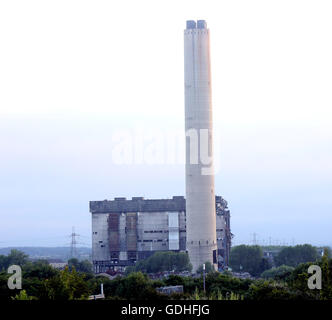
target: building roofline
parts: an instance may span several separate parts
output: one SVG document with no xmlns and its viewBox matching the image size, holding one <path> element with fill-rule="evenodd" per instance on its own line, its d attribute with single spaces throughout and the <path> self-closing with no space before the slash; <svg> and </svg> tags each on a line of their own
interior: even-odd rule
<svg viewBox="0 0 332 320">
<path fill-rule="evenodd" d="M 142 197 L 133 197 L 130 200 L 122 197 L 120 198 L 118 197 L 113 200 L 93 201 L 90 201 L 89 206 L 89 210 L 92 214 L 97 213 L 108 213 L 137 212 L 150 212 L 173 211 L 186 211 L 186 199 L 182 196 L 174 196 L 170 199 L 145 199 Z M 216 202 L 222 202 L 222 196 L 216 196 Z"/>
</svg>

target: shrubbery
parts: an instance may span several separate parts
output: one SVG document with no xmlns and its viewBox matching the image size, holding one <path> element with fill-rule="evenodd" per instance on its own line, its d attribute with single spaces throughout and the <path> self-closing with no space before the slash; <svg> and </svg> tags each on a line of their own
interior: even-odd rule
<svg viewBox="0 0 332 320">
<path fill-rule="evenodd" d="M 285 265 L 295 267 L 301 263 L 310 262 L 314 262 L 318 259 L 320 258 L 316 249 L 316 248 L 308 244 L 303 244 L 305 245 L 297 245 L 293 247 L 286 247 L 282 249 L 274 259 L 277 266 Z"/>
<path fill-rule="evenodd" d="M 287 276 L 289 276 L 294 269 L 294 267 L 283 265 L 281 265 L 281 266 L 269 269 L 265 271 L 261 274 L 261 277 L 267 279 L 283 279 Z"/>
<path fill-rule="evenodd" d="M 215 270 L 214 266 L 208 261 L 206 262 L 205 263 L 205 272 L 207 273 L 214 272 Z M 203 271 L 203 265 L 202 265 L 200 266 L 199 266 L 196 272 L 198 273 L 202 273 Z"/>
<path fill-rule="evenodd" d="M 190 263 L 189 258 L 187 253 L 167 251 L 157 252 L 148 258 L 144 260 L 137 262 L 136 266 L 128 269 L 130 272 L 135 271 L 140 271 L 149 273 L 153 273 L 165 271 L 192 271 L 192 266 Z"/>
<path fill-rule="evenodd" d="M 46 300 L 68 300 L 87 299 L 89 295 L 100 293 L 100 284 L 103 283 L 106 299 L 126 299 L 130 300 L 143 299 L 147 300 L 170 299 L 212 299 L 223 300 L 227 299 L 234 300 L 242 299 L 247 300 L 271 300 L 275 299 L 282 300 L 296 299 L 317 300 L 332 300 L 332 262 L 326 253 L 323 258 L 316 262 L 322 268 L 322 290 L 309 290 L 307 283 L 309 275 L 308 268 L 311 263 L 303 263 L 294 268 L 286 266 L 271 269 L 262 273 L 270 280 L 253 280 L 236 278 L 229 274 L 211 272 L 206 274 L 206 292 L 203 291 L 203 277 L 172 275 L 166 278 L 155 280 L 150 279 L 147 274 L 140 272 L 132 272 L 126 276 L 119 276 L 111 280 L 106 277 L 96 276 L 89 272 L 77 272 L 74 265 L 61 271 L 53 269 L 46 261 L 26 262 L 23 266 L 23 290 L 9 290 L 7 284 L 8 274 L 0 271 L 0 299 L 29 300 L 33 299 Z M 185 293 L 166 296 L 158 293 L 155 288 L 173 285 L 182 285 Z M 168 262 L 160 265 L 166 268 L 174 265 L 174 260 L 169 258 Z M 156 265 L 160 263 L 158 259 L 151 257 L 151 261 L 155 261 Z M 176 266 L 180 269 L 188 264 L 184 263 Z"/>
<path fill-rule="evenodd" d="M 249 272 L 251 275 L 256 276 L 260 275 L 263 272 L 271 267 L 268 260 L 263 257 L 263 253 L 262 248 L 256 245 L 256 246 L 239 245 L 232 248 L 230 254 L 230 265 L 233 270 L 239 272 Z"/>
</svg>

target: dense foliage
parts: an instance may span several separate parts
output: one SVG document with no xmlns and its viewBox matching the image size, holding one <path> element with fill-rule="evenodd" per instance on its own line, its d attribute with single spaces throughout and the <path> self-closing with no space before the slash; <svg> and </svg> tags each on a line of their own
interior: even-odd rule
<svg viewBox="0 0 332 320">
<path fill-rule="evenodd" d="M 206 262 L 205 263 L 205 272 L 208 273 L 215 271 L 215 269 L 213 265 L 214 264 L 212 264 L 208 261 Z M 202 273 L 203 271 L 203 265 L 202 265 L 198 267 L 197 272 L 198 273 Z"/>
<path fill-rule="evenodd" d="M 28 260 L 28 256 L 23 252 L 13 249 L 7 256 L 3 255 L 0 255 L 0 271 L 7 270 L 7 268 L 11 265 L 19 265 L 21 266 L 25 264 Z"/>
<path fill-rule="evenodd" d="M 262 248 L 256 245 L 254 246 L 243 245 L 239 245 L 232 248 L 230 254 L 230 265 L 233 270 L 239 272 L 249 272 L 251 275 L 256 276 L 260 275 L 263 272 L 271 267 L 267 259 L 264 258 Z"/>
<path fill-rule="evenodd" d="M 290 275 L 294 269 L 294 267 L 284 265 L 280 265 L 282 266 L 272 268 L 264 271 L 261 275 L 261 277 L 266 279 L 281 278 L 285 278 L 285 276 Z"/>
<path fill-rule="evenodd" d="M 148 258 L 144 260 L 139 261 L 134 268 L 128 268 L 128 270 L 133 271 L 140 271 L 149 273 L 153 273 L 165 271 L 192 271 L 192 266 L 189 260 L 188 254 L 181 252 L 164 251 L 162 252 L 157 252 Z"/>
<path fill-rule="evenodd" d="M 308 244 L 303 244 L 305 245 L 297 245 L 293 247 L 287 247 L 283 248 L 275 258 L 275 262 L 277 266 L 286 265 L 296 267 L 298 264 L 306 262 L 314 262 L 318 259 L 320 258 L 316 249 L 316 248 Z"/>
<path fill-rule="evenodd" d="M 74 267 L 76 271 L 81 272 L 88 273 L 92 273 L 93 271 L 93 267 L 90 261 L 86 260 L 83 260 L 81 261 L 76 258 L 73 258 L 68 260 L 68 264 L 69 270 L 72 270 Z"/>
<path fill-rule="evenodd" d="M 80 266 L 79 261 L 74 260 L 70 261 L 70 266 L 61 271 L 53 268 L 44 260 L 30 262 L 19 252 L 14 252 L 0 261 L 11 261 L 22 262 L 23 277 L 22 290 L 8 290 L 7 281 L 9 276 L 3 268 L 0 274 L 0 299 L 15 300 L 70 300 L 87 299 L 89 295 L 99 294 L 100 290 L 100 284 L 103 283 L 106 299 L 126 299 L 130 300 L 143 299 L 147 300 L 166 299 L 187 299 L 250 300 L 285 299 L 297 300 L 301 299 L 310 300 L 332 300 L 332 259 L 329 260 L 327 250 L 325 255 L 315 263 L 321 267 L 322 273 L 322 290 L 312 290 L 308 288 L 308 267 L 312 264 L 309 262 L 300 264 L 295 267 L 281 266 L 264 272 L 267 280 L 259 279 L 255 280 L 234 278 L 231 273 L 207 272 L 206 277 L 206 292 L 203 291 L 203 275 L 197 277 L 173 275 L 153 281 L 147 274 L 140 272 L 132 272 L 126 276 L 118 276 L 111 280 L 107 277 L 93 275 L 88 268 L 87 272 L 76 270 L 76 266 Z M 183 294 L 174 294 L 170 296 L 158 294 L 156 287 L 182 285 L 184 289 Z M 168 262 L 167 266 L 174 266 Z"/>
</svg>

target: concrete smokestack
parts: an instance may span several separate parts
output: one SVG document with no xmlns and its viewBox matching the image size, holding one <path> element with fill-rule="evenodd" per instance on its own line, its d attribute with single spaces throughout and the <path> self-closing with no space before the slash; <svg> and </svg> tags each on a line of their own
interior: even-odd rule
<svg viewBox="0 0 332 320">
<path fill-rule="evenodd" d="M 186 203 L 187 235 L 187 248 L 190 260 L 193 266 L 193 271 L 196 271 L 199 266 L 208 261 L 217 268 L 217 249 L 214 174 L 213 165 L 212 130 L 211 76 L 210 63 L 209 31 L 204 20 L 198 20 L 197 22 L 188 20 L 184 32 L 184 64 L 185 98 L 185 116 L 186 144 Z"/>
</svg>

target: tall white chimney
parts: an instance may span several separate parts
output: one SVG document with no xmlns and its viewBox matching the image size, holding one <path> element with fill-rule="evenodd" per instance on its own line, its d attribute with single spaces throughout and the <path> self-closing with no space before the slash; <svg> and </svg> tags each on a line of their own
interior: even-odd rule
<svg viewBox="0 0 332 320">
<path fill-rule="evenodd" d="M 186 204 L 187 248 L 194 272 L 204 263 L 209 262 L 217 266 L 216 214 L 215 209 L 215 195 L 213 161 L 212 128 L 211 78 L 210 61 L 209 30 L 204 20 L 200 20 L 196 21 L 187 21 L 187 25 L 184 31 L 184 64 L 185 98 L 185 116 L 186 144 Z"/>
</svg>

